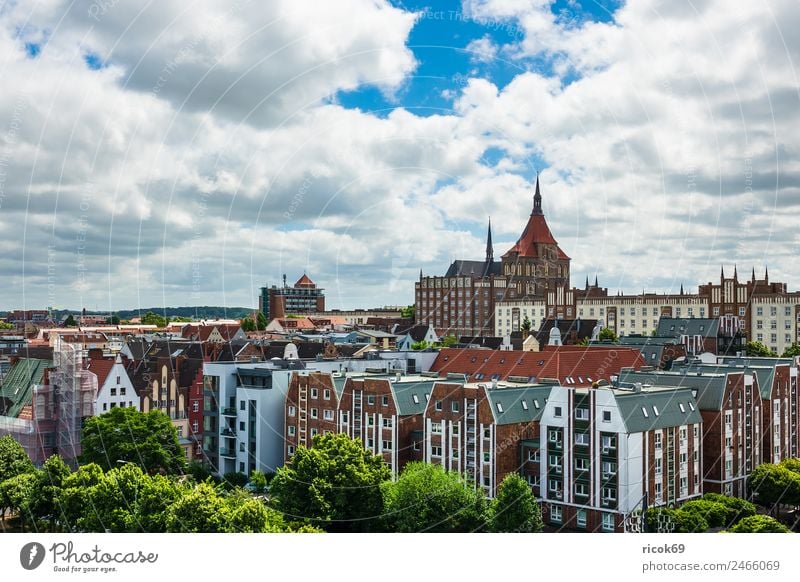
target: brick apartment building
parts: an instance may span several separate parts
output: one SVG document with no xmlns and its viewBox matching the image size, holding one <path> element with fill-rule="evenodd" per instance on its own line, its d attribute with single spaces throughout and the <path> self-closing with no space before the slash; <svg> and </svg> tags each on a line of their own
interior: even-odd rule
<svg viewBox="0 0 800 582">
<path fill-rule="evenodd" d="M 281 288 L 275 285 L 269 287 L 265 286 L 260 288 L 259 303 L 259 309 L 269 321 L 277 318 L 281 319 L 289 315 L 307 315 L 325 312 L 325 296 L 322 288 L 318 288 L 316 284 L 305 274 L 291 287 L 287 286 L 285 274 Z"/>
</svg>

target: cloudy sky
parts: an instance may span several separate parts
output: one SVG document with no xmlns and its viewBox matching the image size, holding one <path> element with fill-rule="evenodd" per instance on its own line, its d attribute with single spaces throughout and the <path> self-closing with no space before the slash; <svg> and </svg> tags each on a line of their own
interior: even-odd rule
<svg viewBox="0 0 800 582">
<path fill-rule="evenodd" d="M 717 278 L 721 263 L 744 272 L 769 266 L 771 278 L 800 288 L 798 213 L 800 209 L 800 93 L 800 14 L 795 0 L 728 2 L 721 0 L 560 1 L 534 0 L 466 0 L 462 3 L 370 0 L 311 0 L 5 1 L 0 4 L 0 268 L 4 280 L 0 309 L 51 306 L 107 310 L 168 305 L 256 306 L 258 287 L 307 274 L 328 291 L 328 306 L 346 308 L 411 303 L 417 273 L 442 274 L 453 258 L 482 258 L 487 218 L 492 216 L 496 257 L 514 243 L 530 211 L 533 181 L 540 172 L 546 215 L 564 250 L 572 257 L 573 283 L 581 285 L 587 273 L 614 291 L 668 291 Z"/>
</svg>

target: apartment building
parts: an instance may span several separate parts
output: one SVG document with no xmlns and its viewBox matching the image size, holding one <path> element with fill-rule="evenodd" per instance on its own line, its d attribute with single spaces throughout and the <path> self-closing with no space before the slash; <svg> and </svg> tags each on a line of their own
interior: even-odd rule
<svg viewBox="0 0 800 582">
<path fill-rule="evenodd" d="M 553 386 L 540 421 L 540 478 L 544 518 L 551 526 L 586 531 L 622 532 L 625 517 L 637 509 L 683 502 L 701 495 L 702 444 L 701 439 L 702 418 L 691 390 L 683 388 L 644 387 L 635 383 L 625 389 L 605 386 L 594 389 Z"/>
<path fill-rule="evenodd" d="M 424 460 L 429 463 L 439 464 L 449 471 L 456 471 L 462 474 L 477 487 L 481 487 L 489 497 L 494 497 L 501 482 L 508 474 L 516 472 L 522 474 L 538 495 L 539 481 L 539 421 L 550 393 L 552 385 L 532 384 L 525 378 L 517 378 L 510 382 L 467 383 L 464 375 L 450 374 L 447 379 L 435 383 L 422 419 L 425 433 L 424 446 Z"/>
</svg>

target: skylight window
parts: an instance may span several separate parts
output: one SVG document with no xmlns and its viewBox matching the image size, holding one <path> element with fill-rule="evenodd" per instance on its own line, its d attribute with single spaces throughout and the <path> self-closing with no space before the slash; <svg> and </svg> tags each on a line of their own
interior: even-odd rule
<svg viewBox="0 0 800 582">
<path fill-rule="evenodd" d="M 681 411 L 681 412 L 685 413 L 686 411 L 684 406 L 683 403 L 679 403 L 679 407 Z"/>
<path fill-rule="evenodd" d="M 412 399 L 415 404 L 419 404 L 419 400 L 417 394 L 412 394 Z"/>
<path fill-rule="evenodd" d="M 503 413 L 503 408 L 501 403 L 499 402 L 497 402 L 496 405 L 496 407 L 499 413 Z"/>
<path fill-rule="evenodd" d="M 537 410 L 538 409 L 540 408 L 540 404 L 537 398 L 533 400 L 534 406 Z"/>
<path fill-rule="evenodd" d="M 657 407 L 658 406 L 653 405 L 652 408 L 655 416 L 659 416 L 659 411 Z"/>
<path fill-rule="evenodd" d="M 693 412 L 695 409 L 695 408 L 692 402 L 688 402 L 690 408 Z"/>
<path fill-rule="evenodd" d="M 642 413 L 645 418 L 649 418 L 649 415 L 647 410 L 646 407 L 642 406 L 641 409 Z"/>
<path fill-rule="evenodd" d="M 521 401 L 522 407 L 523 409 L 527 411 L 528 409 L 528 405 L 526 401 L 524 400 Z"/>
</svg>

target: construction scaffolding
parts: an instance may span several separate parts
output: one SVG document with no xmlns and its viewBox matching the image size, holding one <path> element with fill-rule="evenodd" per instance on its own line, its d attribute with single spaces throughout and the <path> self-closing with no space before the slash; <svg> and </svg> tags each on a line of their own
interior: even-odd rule
<svg viewBox="0 0 800 582">
<path fill-rule="evenodd" d="M 94 415 L 93 404 L 97 388 L 96 376 L 83 370 L 81 346 L 65 342 L 58 336 L 54 348 L 54 371 L 50 375 L 50 383 L 53 388 L 53 396 L 55 415 L 55 449 L 66 462 L 74 465 L 81 452 L 81 440 L 82 418 Z"/>
</svg>

